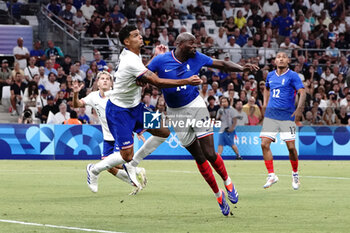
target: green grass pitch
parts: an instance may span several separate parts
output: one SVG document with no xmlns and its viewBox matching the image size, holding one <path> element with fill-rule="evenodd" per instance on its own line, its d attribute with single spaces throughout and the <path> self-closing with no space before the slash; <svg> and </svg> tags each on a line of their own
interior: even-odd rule
<svg viewBox="0 0 350 233">
<path fill-rule="evenodd" d="M 237 205 L 230 205 L 233 215 L 226 217 L 222 215 L 212 192 L 199 173 L 194 161 L 144 161 L 139 165 L 146 168 L 149 182 L 146 188 L 136 196 L 127 196 L 133 188 L 104 171 L 99 178 L 99 193 L 92 194 L 87 187 L 85 167 L 88 161 L 16 161 L 0 160 L 0 167 L 0 233 L 58 233 L 83 232 L 85 231 L 6 223 L 1 220 L 13 220 L 34 223 L 83 228 L 119 232 L 223 232 L 342 232 L 350 232 L 350 161 L 300 161 L 301 188 L 297 192 L 291 189 L 291 167 L 289 161 L 275 161 L 275 171 L 281 180 L 266 191 L 262 187 L 267 177 L 263 161 L 226 161 L 226 167 L 239 192 L 240 199 Z M 220 188 L 224 187 L 220 177 L 216 176 Z"/>
</svg>

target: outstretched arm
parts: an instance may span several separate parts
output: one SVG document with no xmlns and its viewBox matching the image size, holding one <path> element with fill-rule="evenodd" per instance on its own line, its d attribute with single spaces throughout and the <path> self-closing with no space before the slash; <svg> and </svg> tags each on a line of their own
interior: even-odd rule
<svg viewBox="0 0 350 233">
<path fill-rule="evenodd" d="M 84 87 L 84 84 L 83 83 L 79 85 L 79 84 L 77 81 L 73 83 L 73 93 L 74 91 L 73 100 L 73 107 L 76 108 L 82 107 L 86 105 L 85 104 L 82 100 L 79 99 L 79 94 L 80 90 Z"/>
<path fill-rule="evenodd" d="M 148 70 L 143 74 L 144 75 L 137 80 L 141 82 L 142 83 L 149 83 L 158 87 L 159 88 L 168 88 L 186 85 L 190 85 L 195 86 L 199 85 L 203 82 L 202 81 L 197 75 L 194 75 L 188 78 L 184 79 L 165 79 L 159 78 L 156 74 L 149 70 Z"/>
<path fill-rule="evenodd" d="M 238 72 L 245 71 L 243 72 L 250 71 L 255 71 L 259 70 L 259 67 L 257 65 L 248 63 L 243 66 L 240 65 L 231 61 L 227 61 L 214 59 L 212 64 L 211 67 L 215 68 L 228 72 Z"/>
</svg>

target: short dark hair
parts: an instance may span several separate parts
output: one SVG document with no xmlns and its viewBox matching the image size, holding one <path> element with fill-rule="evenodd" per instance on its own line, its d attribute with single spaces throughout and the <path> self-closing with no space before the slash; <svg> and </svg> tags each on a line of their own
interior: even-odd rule
<svg viewBox="0 0 350 233">
<path fill-rule="evenodd" d="M 124 40 L 128 38 L 130 36 L 130 32 L 138 29 L 137 28 L 135 25 L 128 25 L 124 27 L 120 30 L 119 35 L 119 39 L 122 44 L 125 45 L 124 42 Z"/>
<path fill-rule="evenodd" d="M 214 98 L 211 94 L 207 99 L 209 103 L 212 99 L 213 100 L 215 101 L 215 96 Z"/>
<path fill-rule="evenodd" d="M 77 113 L 77 112 L 73 110 L 73 111 L 70 112 L 70 118 L 71 118 L 75 119 L 78 118 Z"/>
</svg>

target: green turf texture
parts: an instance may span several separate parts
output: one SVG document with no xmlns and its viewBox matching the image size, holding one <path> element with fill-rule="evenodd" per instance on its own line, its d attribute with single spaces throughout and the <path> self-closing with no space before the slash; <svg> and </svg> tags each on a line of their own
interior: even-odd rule
<svg viewBox="0 0 350 233">
<path fill-rule="evenodd" d="M 291 186 L 291 167 L 289 161 L 275 161 L 275 171 L 280 181 L 265 191 L 262 187 L 267 177 L 263 161 L 225 161 L 227 169 L 238 190 L 240 198 L 236 206 L 230 204 L 233 215 L 227 217 L 223 216 L 211 190 L 199 173 L 195 161 L 144 161 L 139 165 L 146 168 L 149 182 L 145 190 L 134 196 L 127 196 L 133 188 L 104 171 L 99 177 L 99 192 L 95 194 L 90 192 L 86 184 L 86 174 L 85 167 L 88 161 L 16 161 L 0 160 L 0 219 L 4 219 L 37 223 L 122 232 L 261 232 L 350 232 L 350 176 L 349 161 L 300 161 L 301 189 L 295 192 Z M 0 222 L 0 233 L 41 233 L 84 232 L 82 231 L 57 229 Z M 221 178 L 216 175 L 219 186 L 224 188 Z M 335 177 L 345 177 L 345 179 L 335 179 Z"/>
</svg>

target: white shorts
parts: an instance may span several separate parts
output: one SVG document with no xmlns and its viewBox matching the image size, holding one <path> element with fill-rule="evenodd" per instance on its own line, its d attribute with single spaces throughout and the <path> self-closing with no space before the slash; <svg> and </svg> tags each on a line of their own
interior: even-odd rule
<svg viewBox="0 0 350 233">
<path fill-rule="evenodd" d="M 295 122 L 293 121 L 285 121 L 277 120 L 269 118 L 265 118 L 263 122 L 262 130 L 260 136 L 262 138 L 268 138 L 272 140 L 272 141 L 276 141 L 276 137 L 279 132 L 281 140 L 286 141 L 294 141 L 296 137 L 296 132 L 297 128 Z"/>
<path fill-rule="evenodd" d="M 205 103 L 202 97 L 199 94 L 193 101 L 186 105 L 182 107 L 176 108 L 172 108 L 168 107 L 167 114 L 168 124 L 173 126 L 179 140 L 184 147 L 190 146 L 197 137 L 199 139 L 213 134 L 213 128 L 211 123 L 210 116 Z M 180 123 L 183 122 L 184 124 Z"/>
</svg>

